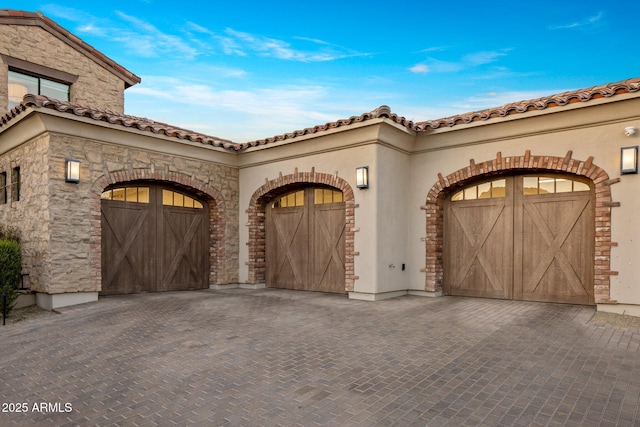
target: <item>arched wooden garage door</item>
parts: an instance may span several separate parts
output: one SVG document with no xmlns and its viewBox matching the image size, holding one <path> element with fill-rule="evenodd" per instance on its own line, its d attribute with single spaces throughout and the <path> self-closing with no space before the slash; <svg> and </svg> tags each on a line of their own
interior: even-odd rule
<svg viewBox="0 0 640 427">
<path fill-rule="evenodd" d="M 506 177 L 468 186 L 447 199 L 445 210 L 444 259 L 444 289 L 447 294 L 523 300 L 583 304 L 594 304 L 593 279 L 594 239 L 595 229 L 593 191 L 588 183 L 579 178 L 559 175 L 535 175 Z"/>
<path fill-rule="evenodd" d="M 166 186 L 147 183 L 141 183 L 109 189 L 103 193 L 101 203 L 102 223 L 102 295 L 208 288 L 209 254 L 208 210 L 206 203 L 183 191 Z"/>
<path fill-rule="evenodd" d="M 266 209 L 266 280 L 269 287 L 338 293 L 345 293 L 345 205 L 342 192 L 326 188 L 305 188 L 279 197 L 269 203 Z"/>
</svg>

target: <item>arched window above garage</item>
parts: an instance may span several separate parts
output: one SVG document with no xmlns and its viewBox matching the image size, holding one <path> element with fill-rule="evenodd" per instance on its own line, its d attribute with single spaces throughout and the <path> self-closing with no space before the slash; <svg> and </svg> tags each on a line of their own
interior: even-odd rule
<svg viewBox="0 0 640 427">
<path fill-rule="evenodd" d="M 162 194 L 163 201 L 163 205 L 168 206 L 173 206 L 190 208 L 201 209 L 204 207 L 202 203 L 190 197 L 179 192 L 165 189 L 163 189 Z"/>
<path fill-rule="evenodd" d="M 587 183 L 567 178 L 547 176 L 525 176 L 523 179 L 523 195 L 530 195 L 564 193 L 590 191 L 590 187 Z"/>
<path fill-rule="evenodd" d="M 118 188 L 111 189 L 104 191 L 101 195 L 101 199 L 106 200 L 140 203 L 149 203 L 149 187 L 124 187 Z"/>
<path fill-rule="evenodd" d="M 498 179 L 493 181 L 485 182 L 465 187 L 465 188 L 453 194 L 451 198 L 452 201 L 473 200 L 480 199 L 503 198 L 505 197 L 506 179 Z"/>
<path fill-rule="evenodd" d="M 314 192 L 314 202 L 317 206 L 317 204 L 322 204 L 339 203 L 344 201 L 344 197 L 342 191 L 334 190 L 326 188 L 316 188 Z"/>
<path fill-rule="evenodd" d="M 277 208 L 295 207 L 299 207 L 304 206 L 304 190 L 299 190 L 301 191 L 296 191 L 285 195 L 278 198 L 274 201 L 272 207 Z"/>
</svg>

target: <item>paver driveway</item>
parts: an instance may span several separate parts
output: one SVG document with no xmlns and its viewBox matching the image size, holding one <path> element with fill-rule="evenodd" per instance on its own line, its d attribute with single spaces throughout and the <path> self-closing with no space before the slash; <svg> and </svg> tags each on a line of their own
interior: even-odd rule
<svg viewBox="0 0 640 427">
<path fill-rule="evenodd" d="M 595 310 L 589 307 L 451 297 L 436 298 L 404 297 L 374 303 L 349 300 L 343 296 L 280 290 L 240 290 L 179 292 L 103 298 L 98 302 L 66 309 L 60 314 L 0 328 L 0 390 L 4 411 L 12 404 L 27 403 L 27 413 L 0 413 L 0 425 L 118 425 L 122 426 L 151 425 L 336 425 L 468 425 L 640 425 L 640 330 L 588 323 Z M 46 404 L 45 413 L 32 410 Z"/>
</svg>

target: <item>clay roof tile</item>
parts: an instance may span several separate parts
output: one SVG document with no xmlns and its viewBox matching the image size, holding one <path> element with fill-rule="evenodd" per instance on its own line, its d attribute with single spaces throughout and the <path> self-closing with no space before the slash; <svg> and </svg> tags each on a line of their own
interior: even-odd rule
<svg viewBox="0 0 640 427">
<path fill-rule="evenodd" d="M 162 134 L 170 137 L 227 149 L 238 150 L 238 144 L 231 141 L 180 128 L 164 123 L 155 121 L 145 118 L 121 114 L 106 110 L 97 109 L 54 99 L 41 95 L 28 94 L 23 98 L 23 102 L 4 115 L 0 120 L 0 128 L 30 107 L 37 109 L 43 108 L 87 118 L 92 120 L 105 122 L 156 134 Z"/>
<path fill-rule="evenodd" d="M 634 78 L 616 82 L 562 93 L 536 99 L 510 103 L 499 107 L 473 112 L 466 113 L 449 117 L 415 123 L 415 128 L 418 132 L 447 127 L 452 127 L 461 124 L 466 124 L 477 121 L 485 121 L 495 118 L 506 117 L 510 115 L 564 106 L 574 103 L 590 101 L 594 99 L 605 98 L 626 93 L 640 92 L 640 78 Z"/>
</svg>

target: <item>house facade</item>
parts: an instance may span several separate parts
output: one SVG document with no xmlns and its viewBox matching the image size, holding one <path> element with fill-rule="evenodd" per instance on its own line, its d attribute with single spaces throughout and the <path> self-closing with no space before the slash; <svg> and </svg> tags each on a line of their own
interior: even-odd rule
<svg viewBox="0 0 640 427">
<path fill-rule="evenodd" d="M 640 127 L 640 79 L 633 79 L 437 120 L 412 123 L 383 106 L 365 114 L 263 140 L 239 143 L 124 114 L 124 90 L 141 79 L 40 14 L 4 10 L 0 12 L 0 105 L 7 108 L 0 124 L 0 223 L 15 225 L 21 230 L 25 275 L 39 305 L 50 308 L 96 300 L 101 295 L 156 291 L 236 287 L 269 287 L 348 294 L 349 298 L 374 301 L 409 294 L 431 297 L 454 295 L 596 305 L 599 310 L 640 315 L 640 268 L 634 258 L 640 250 L 634 216 L 640 204 L 635 196 L 639 175 L 628 172 L 622 148 L 638 146 L 636 128 Z M 55 46 L 59 54 L 49 58 L 47 44 Z M 66 167 L 79 167 L 78 178 L 66 172 Z"/>
</svg>

